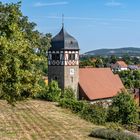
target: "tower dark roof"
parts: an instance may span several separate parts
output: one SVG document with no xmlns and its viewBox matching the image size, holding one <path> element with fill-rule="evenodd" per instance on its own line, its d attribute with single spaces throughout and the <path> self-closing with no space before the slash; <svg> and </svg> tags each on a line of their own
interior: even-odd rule
<svg viewBox="0 0 140 140">
<path fill-rule="evenodd" d="M 50 50 L 79 50 L 79 48 L 77 40 L 75 38 L 68 34 L 64 28 L 63 26 L 61 30 L 55 37 L 53 37 L 51 42 L 52 48 L 51 46 Z"/>
</svg>

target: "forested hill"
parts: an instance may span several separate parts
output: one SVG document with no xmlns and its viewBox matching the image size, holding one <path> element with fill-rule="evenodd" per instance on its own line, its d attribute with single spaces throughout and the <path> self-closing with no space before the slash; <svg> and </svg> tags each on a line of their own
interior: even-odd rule
<svg viewBox="0 0 140 140">
<path fill-rule="evenodd" d="M 125 55 L 134 56 L 140 56 L 140 48 L 128 47 L 127 48 L 123 48 L 111 49 L 101 49 L 90 51 L 83 54 L 86 55 L 92 55 L 96 56 L 97 55 L 104 56 L 108 56 L 112 55 L 121 56 Z"/>
</svg>

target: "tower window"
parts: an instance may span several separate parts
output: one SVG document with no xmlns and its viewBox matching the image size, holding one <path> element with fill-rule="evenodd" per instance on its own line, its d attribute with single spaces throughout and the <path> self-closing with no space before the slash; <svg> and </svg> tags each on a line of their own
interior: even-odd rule
<svg viewBox="0 0 140 140">
<path fill-rule="evenodd" d="M 71 77 L 71 83 L 73 83 L 73 77 Z"/>
<path fill-rule="evenodd" d="M 56 82 L 58 80 L 57 76 L 55 76 L 54 79 Z"/>
<path fill-rule="evenodd" d="M 69 54 L 68 59 L 71 60 L 75 60 L 75 54 Z"/>
<path fill-rule="evenodd" d="M 52 60 L 60 60 L 60 54 L 52 54 Z"/>
</svg>

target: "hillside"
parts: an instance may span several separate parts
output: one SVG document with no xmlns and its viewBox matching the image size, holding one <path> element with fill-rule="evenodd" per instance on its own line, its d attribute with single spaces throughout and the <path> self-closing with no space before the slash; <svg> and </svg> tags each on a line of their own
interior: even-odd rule
<svg viewBox="0 0 140 140">
<path fill-rule="evenodd" d="M 30 100 L 30 101 L 18 103 L 14 108 L 10 106 L 5 102 L 4 101 L 0 101 L 0 140 L 91 140 L 89 139 L 94 140 L 94 139 L 88 136 L 94 127 L 94 125 L 81 119 L 76 115 L 73 114 L 69 111 L 56 106 L 54 103 L 51 103 L 46 101 Z"/>
<path fill-rule="evenodd" d="M 108 56 L 112 55 L 121 56 L 126 55 L 126 54 L 130 56 L 140 56 L 140 48 L 128 47 L 127 48 L 123 48 L 111 49 L 101 49 L 90 51 L 83 54 L 86 55 L 91 55 L 98 56 L 96 55 L 104 56 Z"/>
</svg>

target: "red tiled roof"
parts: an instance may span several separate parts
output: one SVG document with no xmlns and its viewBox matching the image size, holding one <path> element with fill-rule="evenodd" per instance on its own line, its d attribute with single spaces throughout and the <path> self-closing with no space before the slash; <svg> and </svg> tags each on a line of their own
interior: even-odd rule
<svg viewBox="0 0 140 140">
<path fill-rule="evenodd" d="M 123 68 L 127 68 L 127 64 L 123 61 L 118 61 L 115 63 L 119 65 Z"/>
<path fill-rule="evenodd" d="M 110 98 L 114 96 L 122 89 L 124 89 L 124 87 L 118 75 L 114 75 L 110 68 L 80 68 L 79 75 L 79 83 L 80 87 L 84 93 L 88 98 L 90 100 L 94 100 L 106 98 Z"/>
</svg>

